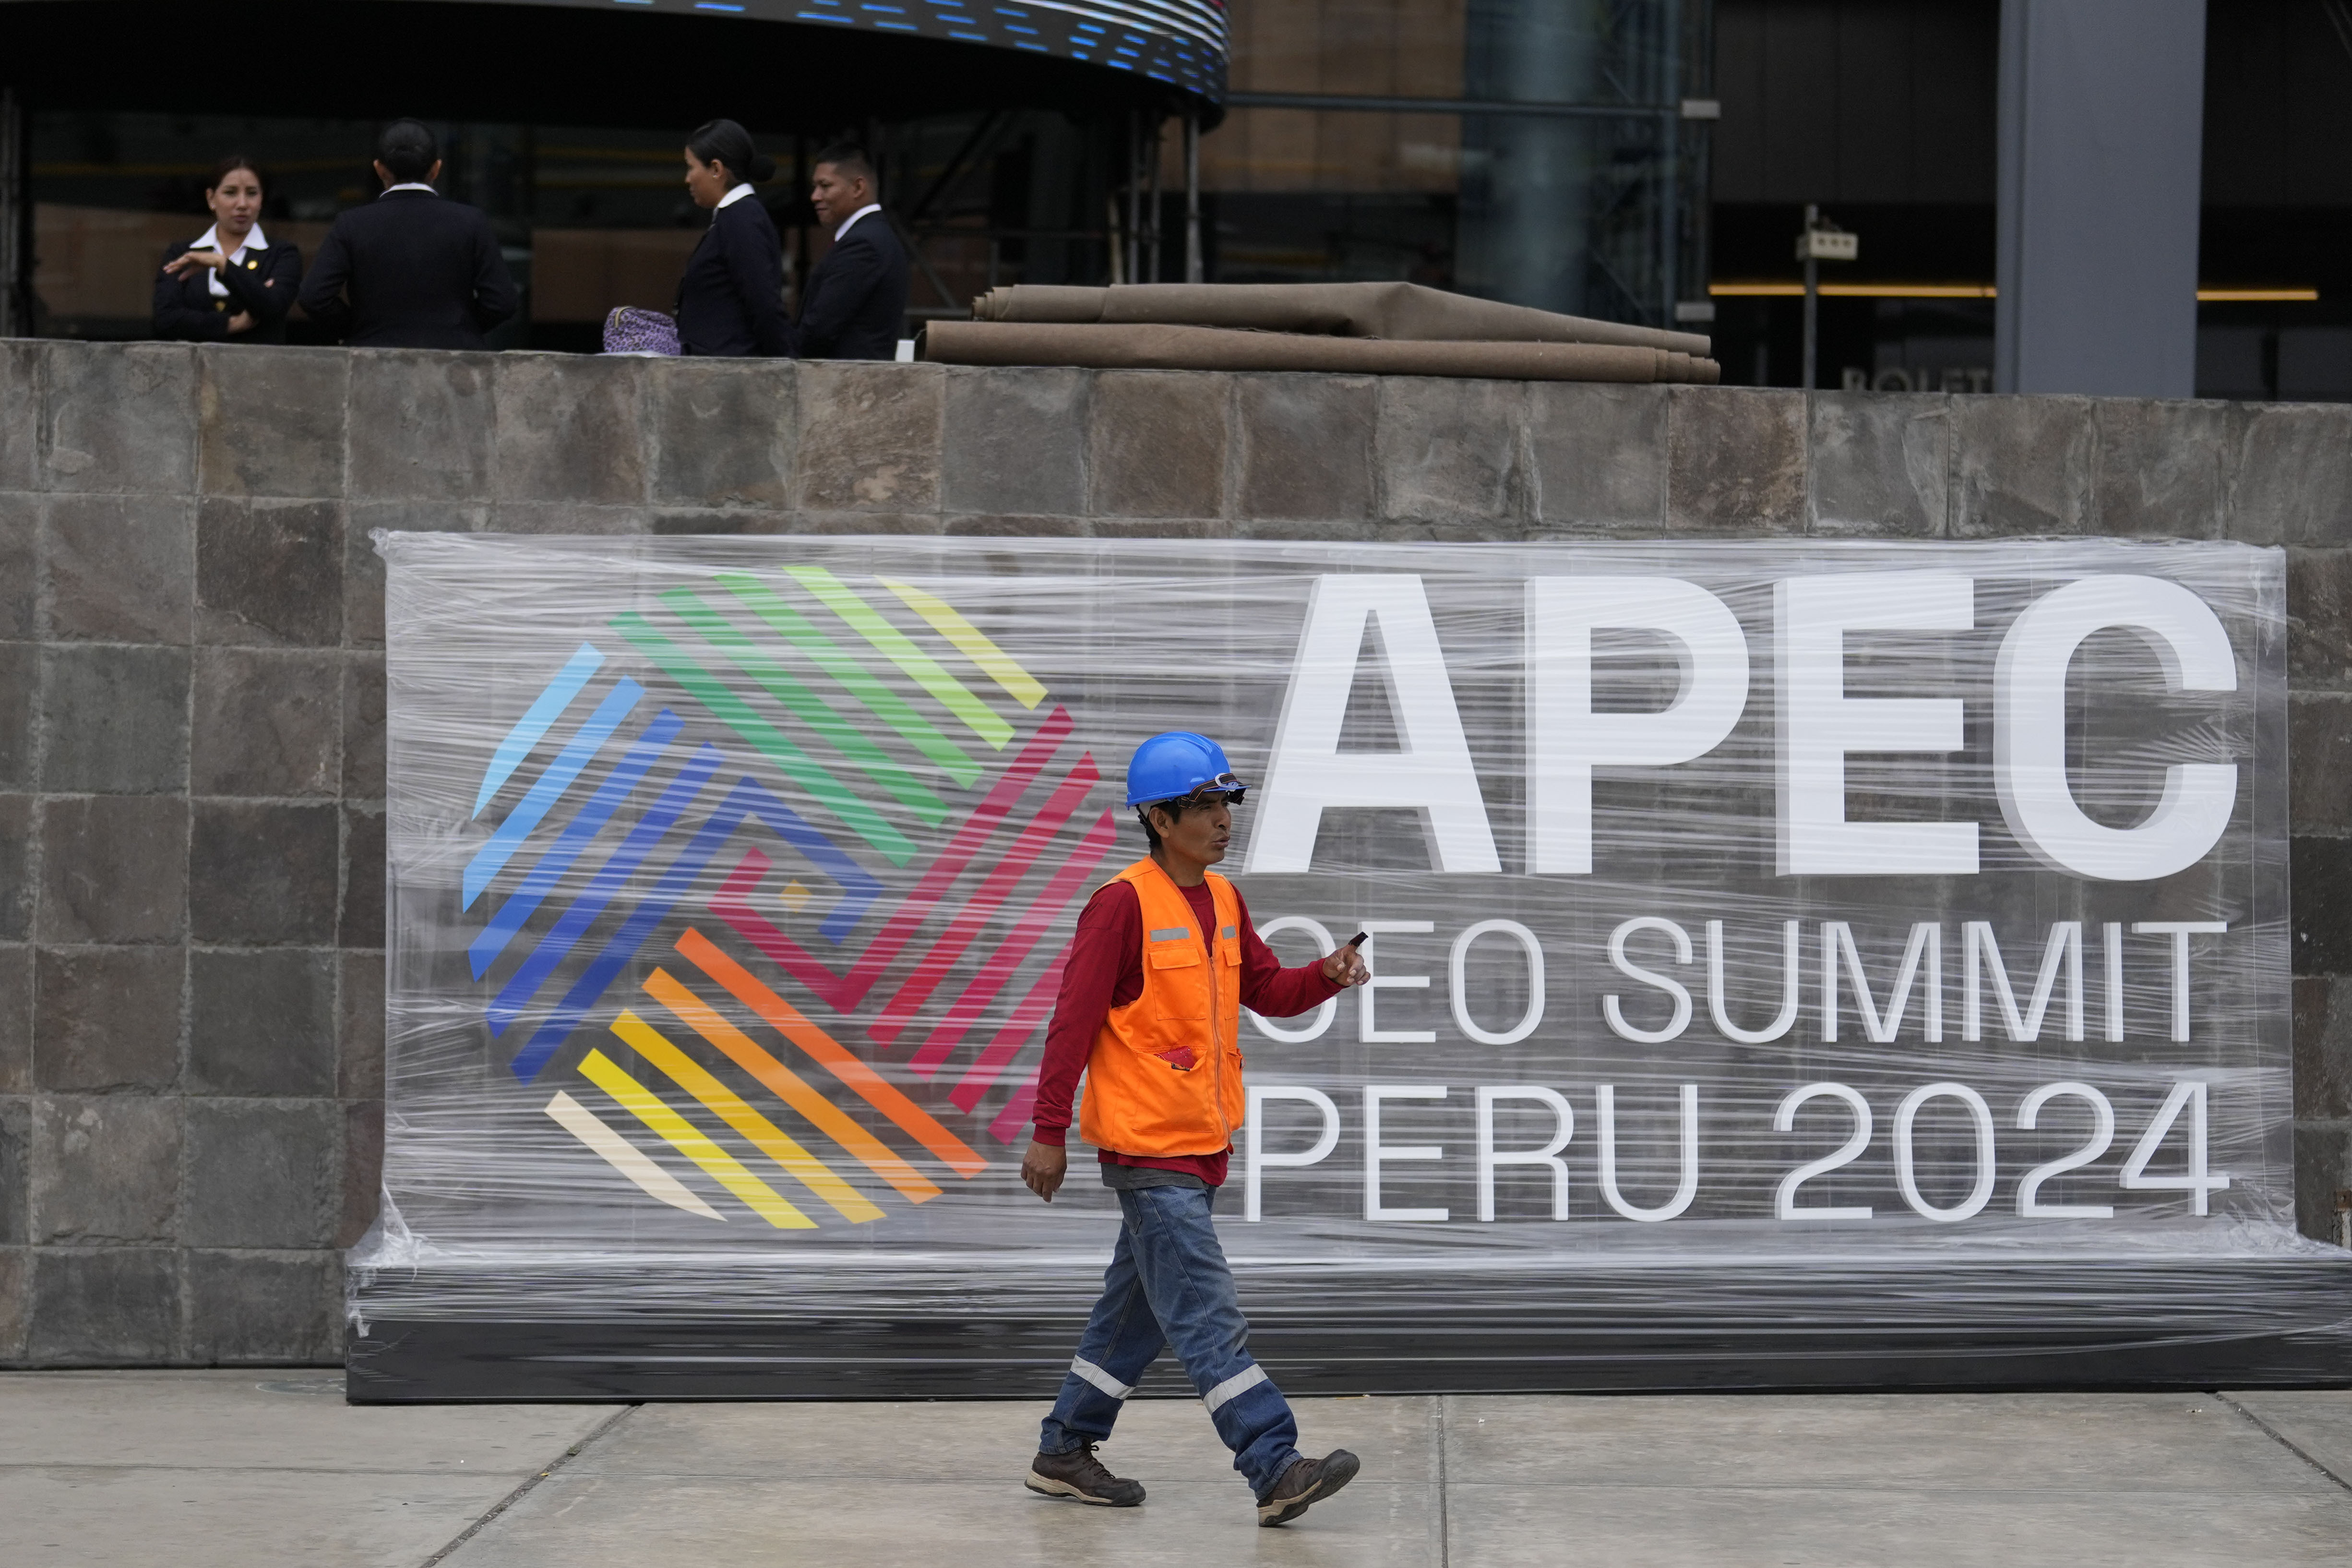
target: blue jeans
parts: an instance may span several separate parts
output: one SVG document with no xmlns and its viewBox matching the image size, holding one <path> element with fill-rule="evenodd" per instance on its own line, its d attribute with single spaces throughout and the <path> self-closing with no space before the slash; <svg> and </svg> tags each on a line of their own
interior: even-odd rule
<svg viewBox="0 0 2352 1568">
<path fill-rule="evenodd" d="M 1297 1458 L 1296 1421 L 1286 1401 L 1245 1349 L 1248 1324 L 1239 1307 L 1234 1283 L 1211 1221 L 1214 1191 L 1171 1185 L 1118 1192 L 1124 1220 L 1104 1285 L 1052 1413 L 1043 1423 L 1039 1451 L 1058 1455 L 1108 1437 L 1124 1401 L 1164 1345 L 1172 1345 L 1240 1470 L 1262 1499 Z"/>
</svg>

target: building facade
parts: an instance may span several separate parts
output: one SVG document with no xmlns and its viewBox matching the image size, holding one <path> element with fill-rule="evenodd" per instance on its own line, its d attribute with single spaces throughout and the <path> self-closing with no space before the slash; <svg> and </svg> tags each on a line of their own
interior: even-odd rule
<svg viewBox="0 0 2352 1568">
<path fill-rule="evenodd" d="M 1990 391 L 1994 359 L 2000 0 L 1716 0 L 1716 81 L 1723 107 L 1710 169 L 1717 351 L 1729 382 L 1797 385 L 1802 307 L 1792 245 L 1808 203 L 1861 237 L 1858 261 L 1824 269 L 1819 378 L 1822 385 L 1893 390 Z M 2297 400 L 2352 398 L 2352 7 L 2278 0 L 2208 0 L 2206 30 L 2196 391 L 2199 396 Z"/>
<path fill-rule="evenodd" d="M 919 254 L 909 329 L 998 283 L 1154 280 L 1188 276 L 1186 122 L 1199 124 L 1195 254 L 1200 276 L 1235 282 L 1400 279 L 1547 308 L 1654 324 L 1711 324 L 1729 382 L 1796 385 L 1803 316 L 1792 243 L 1809 203 L 1862 238 L 1859 259 L 1824 272 L 1819 384 L 1883 390 L 1989 391 L 1992 380 L 2000 0 L 1254 0 L 1138 5 L 1128 39 L 1085 17 L 1118 7 L 996 7 L 976 33 L 942 0 L 893 33 L 781 0 L 743 8 L 662 0 L 640 16 L 575 6 L 446 5 L 454 27 L 567 60 L 640 46 L 703 77 L 631 95 L 461 79 L 430 87 L 382 74 L 323 96 L 308 60 L 261 69 L 232 114 L 185 84 L 116 73 L 24 73 L 10 86 L 26 318 L 42 336 L 143 336 L 154 258 L 202 227 L 200 188 L 214 158 L 234 147 L 265 160 L 274 179 L 265 225 L 310 250 L 337 210 L 373 195 L 366 150 L 383 116 L 438 110 L 454 195 L 490 213 L 527 296 L 501 346 L 589 349 L 614 306 L 667 307 L 701 220 L 680 188 L 677 147 L 690 125 L 721 113 L 752 125 L 784 170 L 766 191 L 800 275 L 825 245 L 801 195 L 810 153 L 838 133 L 869 140 L 884 160 L 886 198 Z M 2209 0 L 2197 368 L 2201 396 L 2352 397 L 2352 8 L 2336 0 Z M 131 21 L 117 0 L 0 0 L 0 30 L 26 39 L 9 58 L 33 61 L 73 16 Z"/>
<path fill-rule="evenodd" d="M 527 297 L 500 345 L 588 349 L 613 306 L 667 307 L 702 218 L 681 189 L 678 146 L 692 125 L 721 113 L 750 125 L 783 170 L 765 191 L 801 274 L 824 246 L 802 197 L 810 153 L 844 133 L 868 142 L 883 160 L 884 196 L 919 255 L 911 315 L 961 314 L 972 295 L 996 283 L 1170 279 L 1188 274 L 1187 122 L 1199 124 L 1197 253 L 1201 276 L 1234 280 L 1402 279 L 1565 310 L 1658 323 L 1705 291 L 1705 87 L 1709 6 L 1700 0 L 1259 0 L 1228 18 L 1217 0 L 1115 6 L 993 7 L 994 31 L 966 32 L 946 3 L 906 8 L 930 34 L 837 33 L 843 17 L 793 5 L 716 5 L 662 0 L 639 16 L 577 6 L 446 6 L 454 26 L 503 32 L 551 62 L 624 48 L 708 77 L 622 98 L 602 89 L 425 83 L 377 72 L 322 97 L 305 61 L 264 61 L 233 113 L 184 84 L 102 73 L 9 83 L 20 134 L 26 266 L 24 312 L 36 334 L 91 338 L 144 336 L 152 271 L 163 246 L 202 231 L 201 189 L 215 158 L 234 149 L 263 160 L 271 184 L 264 227 L 310 250 L 336 212 L 374 195 L 367 153 L 381 119 L 403 112 L 432 117 L 449 152 L 446 190 L 490 214 Z M 73 50 L 99 26 L 134 24 L 117 0 L 0 0 L 0 32 L 17 60 Z M 1118 30 L 1084 18 L 1127 11 L 1138 20 L 1127 56 Z M 1002 30 L 1034 21 L 1043 43 Z"/>
</svg>

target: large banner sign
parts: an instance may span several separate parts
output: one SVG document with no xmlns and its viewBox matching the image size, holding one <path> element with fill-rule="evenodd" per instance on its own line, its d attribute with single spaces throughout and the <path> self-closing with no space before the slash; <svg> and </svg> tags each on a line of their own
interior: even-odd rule
<svg viewBox="0 0 2352 1568">
<path fill-rule="evenodd" d="M 2220 543 L 1402 545 L 1159 541 L 525 539 L 389 535 L 392 890 L 386 1217 L 355 1260 L 356 1388 L 381 1397 L 530 1390 L 767 1394 L 1051 1389 L 1117 1225 L 1083 1148 L 1051 1208 L 1017 1180 L 1065 943 L 1089 893 L 1145 849 L 1122 793 L 1133 745 L 1169 728 L 1216 737 L 1250 788 L 1225 865 L 1264 939 L 1295 964 L 1362 931 L 1375 982 L 1297 1018 L 1244 1017 L 1248 1100 L 1219 1218 L 1268 1363 L 1299 1388 L 2258 1376 L 2281 1344 L 2342 1351 L 2343 1279 L 2293 1234 L 2283 557 Z"/>
</svg>

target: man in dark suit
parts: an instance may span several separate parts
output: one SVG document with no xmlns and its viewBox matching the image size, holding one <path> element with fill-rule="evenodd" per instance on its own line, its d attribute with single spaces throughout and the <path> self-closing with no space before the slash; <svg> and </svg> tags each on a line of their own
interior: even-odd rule
<svg viewBox="0 0 2352 1568">
<path fill-rule="evenodd" d="M 817 154 L 810 198 L 820 222 L 834 227 L 835 244 L 812 269 L 801 291 L 801 310 L 793 329 L 793 353 L 800 358 L 894 360 L 909 290 L 909 259 L 877 201 L 875 170 L 864 149 L 850 143 L 836 143 Z"/>
<path fill-rule="evenodd" d="M 485 332 L 516 314 L 519 300 L 494 234 L 478 209 L 442 198 L 433 187 L 443 167 L 431 130 L 412 119 L 389 125 L 379 137 L 374 171 L 385 188 L 373 204 L 341 213 L 322 243 L 298 298 L 304 313 L 353 346 L 482 350 Z"/>
</svg>

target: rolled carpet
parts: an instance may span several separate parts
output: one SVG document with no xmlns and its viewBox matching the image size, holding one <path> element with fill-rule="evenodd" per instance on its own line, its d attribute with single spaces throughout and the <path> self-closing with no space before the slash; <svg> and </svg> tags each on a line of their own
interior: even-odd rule
<svg viewBox="0 0 2352 1568">
<path fill-rule="evenodd" d="M 1146 284 L 1092 287 L 1020 285 L 992 289 L 973 301 L 974 319 L 1006 322 L 1190 325 L 1406 341 L 1478 341 L 1590 343 L 1647 347 L 1704 358 L 1712 347 L 1706 336 L 1594 320 L 1464 296 L 1401 281 L 1322 284 Z"/>
<path fill-rule="evenodd" d="M 917 357 L 937 363 L 983 365 L 1076 366 L 1085 368 L 1296 371 L 1479 378 L 1642 383 L 1717 383 L 1720 373 L 1715 361 L 1651 347 L 1570 342 L 1403 341 L 1162 324 L 1116 325 L 1043 322 L 937 321 L 925 326 Z"/>
</svg>

